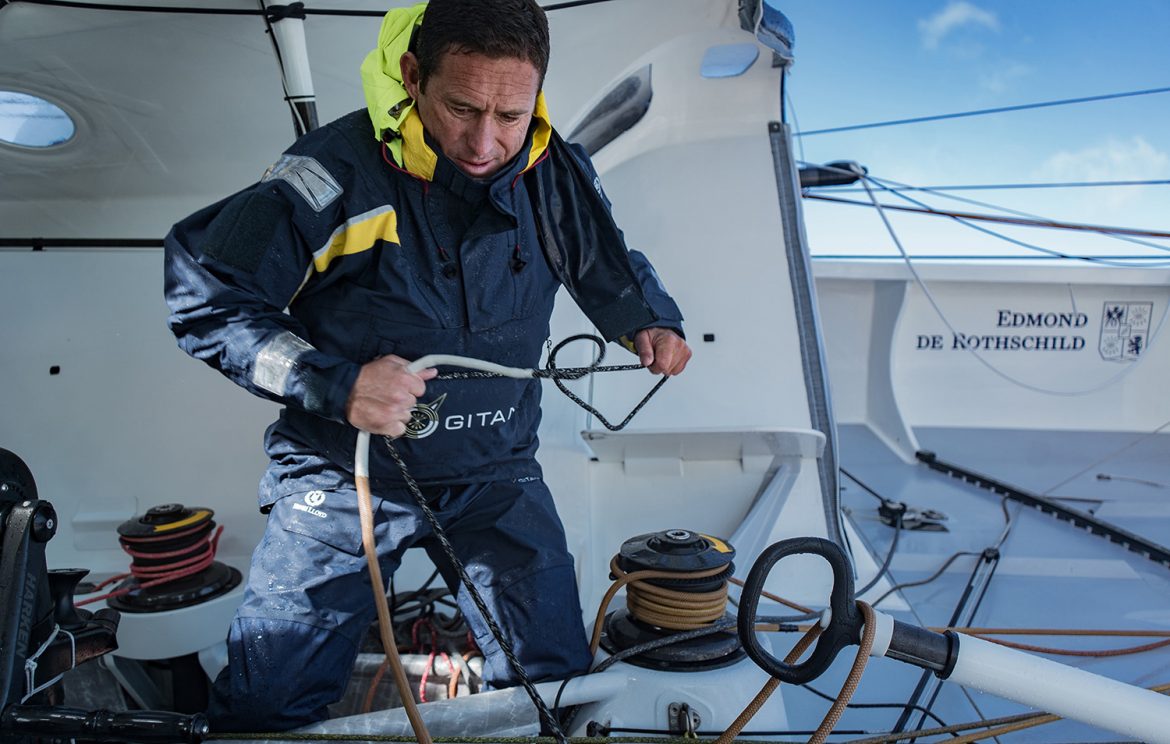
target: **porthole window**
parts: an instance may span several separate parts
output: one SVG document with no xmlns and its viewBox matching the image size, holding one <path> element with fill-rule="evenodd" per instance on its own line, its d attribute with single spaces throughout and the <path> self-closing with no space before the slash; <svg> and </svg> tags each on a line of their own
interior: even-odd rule
<svg viewBox="0 0 1170 744">
<path fill-rule="evenodd" d="M 60 107 L 38 96 L 7 90 L 0 90 L 0 143 L 31 148 L 49 148 L 66 143 L 74 136 L 76 129 L 73 119 Z"/>
</svg>

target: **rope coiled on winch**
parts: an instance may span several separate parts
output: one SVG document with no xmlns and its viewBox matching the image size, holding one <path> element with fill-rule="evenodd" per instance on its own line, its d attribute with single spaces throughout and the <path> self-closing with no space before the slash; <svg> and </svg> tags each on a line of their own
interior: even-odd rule
<svg viewBox="0 0 1170 744">
<path fill-rule="evenodd" d="M 652 579 L 664 579 L 708 578 L 707 574 L 717 576 L 721 571 L 685 573 L 663 571 L 664 576 L 647 576 L 626 585 L 627 609 L 635 619 L 662 628 L 674 630 L 692 630 L 708 626 L 723 618 L 726 610 L 728 592 L 726 581 L 722 582 L 718 589 L 706 592 L 698 592 L 672 589 L 653 583 Z M 644 572 L 627 573 L 620 566 L 616 555 L 610 562 L 610 572 L 619 579 Z M 721 567 L 723 572 L 727 572 L 726 567 Z"/>
</svg>

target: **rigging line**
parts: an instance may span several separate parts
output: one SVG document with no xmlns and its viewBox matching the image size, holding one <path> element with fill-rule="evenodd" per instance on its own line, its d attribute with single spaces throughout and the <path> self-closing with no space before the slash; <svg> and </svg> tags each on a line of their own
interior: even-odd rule
<svg viewBox="0 0 1170 744">
<path fill-rule="evenodd" d="M 121 11 L 157 13 L 181 13 L 203 15 L 262 15 L 264 12 L 239 8 L 168 7 L 164 6 L 136 6 L 111 3 L 98 3 L 82 2 L 75 0 L 9 0 L 9 4 L 23 4 L 82 9 Z"/>
<path fill-rule="evenodd" d="M 961 551 L 953 554 L 931 575 L 927 578 L 922 580 L 911 582 L 904 582 L 896 584 L 871 603 L 871 606 L 875 606 L 892 594 L 903 589 L 926 585 L 936 580 L 945 573 L 954 561 L 962 557 L 980 557 L 983 553 L 970 551 Z"/>
<path fill-rule="evenodd" d="M 861 703 L 851 702 L 846 705 L 847 708 L 856 709 L 869 709 L 896 708 L 900 709 L 904 707 L 904 703 Z M 806 683 L 800 686 L 806 690 L 821 698 L 830 702 L 834 702 L 835 698 L 826 694 Z M 916 710 L 925 713 L 933 720 L 941 726 L 949 726 L 944 721 L 935 714 L 919 706 L 915 706 Z"/>
<path fill-rule="evenodd" d="M 951 212 L 929 208 L 922 209 L 895 205 L 881 204 L 883 208 L 899 211 L 927 214 L 936 216 L 957 217 L 980 221 L 998 222 L 1029 227 L 1039 227 L 1093 232 L 1108 235 L 1129 235 L 1170 239 L 1170 232 L 1166 232 L 1108 226 L 1006 217 L 974 213 Z M 866 202 L 805 193 L 803 198 L 861 206 L 870 206 Z"/>
<path fill-rule="evenodd" d="M 918 253 L 913 256 L 915 261 L 958 261 L 969 262 L 973 261 L 1002 262 L 1016 261 L 1029 262 L 1061 261 L 1066 260 L 1058 256 L 1002 254 L 926 254 Z M 1155 256 L 1136 255 L 1075 254 L 1074 258 L 1091 262 L 1099 259 L 1113 261 L 1126 268 L 1151 268 L 1157 268 L 1166 260 Z M 839 260 L 902 261 L 901 257 L 884 254 L 844 253 L 817 253 L 812 255 L 814 260 Z"/>
<path fill-rule="evenodd" d="M 921 186 L 901 186 L 899 190 L 906 191 L 940 192 L 949 191 L 996 190 L 1032 189 L 1110 187 L 1164 185 L 1170 185 L 1170 179 L 1093 181 L 1069 182 L 1052 182 L 951 185 Z M 844 188 L 825 186 L 813 186 L 807 188 L 833 188 L 832 193 L 863 193 L 864 189 L 852 187 Z"/>
<path fill-rule="evenodd" d="M 937 191 L 932 191 L 939 198 L 977 206 L 1026 218 L 1048 222 L 1048 218 L 1032 213 L 1005 207 L 995 204 L 978 200 Z M 1142 240 L 1128 236 L 1116 234 L 1110 234 L 1106 237 L 1147 247 L 1161 251 L 1167 249 L 1163 245 Z M 902 190 L 916 189 L 908 184 L 886 179 L 880 179 L 871 175 L 874 181 L 881 184 L 887 190 L 895 191 L 890 186 L 895 186 Z M 800 163 L 804 165 L 814 165 L 818 167 L 841 173 L 852 174 L 851 170 L 830 165 L 811 163 Z M 929 191 L 928 187 L 916 187 L 920 189 Z"/>
<path fill-rule="evenodd" d="M 980 560 L 973 568 L 967 584 L 952 617 L 957 620 L 964 612 L 973 621 L 985 597 L 996 572 L 1001 557 L 998 548 L 984 551 Z M 944 684 L 941 681 L 935 685 L 925 708 L 932 711 Z M 968 692 L 966 696 L 979 716 L 986 718 Z M 922 729 L 926 722 L 926 715 L 921 715 L 914 729 Z M 978 592 L 973 604 L 968 611 L 967 606 L 973 591 Z M 989 567 L 984 577 L 981 570 L 988 563 Z M 906 718 L 912 715 L 912 711 L 907 710 L 903 713 Z M 924 670 L 923 681 L 930 673 Z M 917 702 L 917 695 L 912 701 Z M 912 744 L 917 739 L 910 739 Z M 977 583 L 981 584 L 976 590 Z M 900 724 L 894 728 L 901 728 Z"/>
<path fill-rule="evenodd" d="M 843 467 L 840 469 L 843 475 L 844 475 L 860 487 L 867 493 L 883 503 L 885 503 L 889 500 L 882 496 Z"/>
<path fill-rule="evenodd" d="M 794 127 L 800 129 L 796 108 L 791 96 L 790 91 L 784 90 L 784 101 L 787 105 L 787 109 L 792 118 Z M 796 144 L 799 150 L 800 159 L 798 163 L 805 164 L 805 153 L 803 140 L 797 140 Z"/>
<path fill-rule="evenodd" d="M 800 132 L 796 132 L 793 136 L 800 137 L 918 123 L 1025 110 L 1100 101 L 1170 92 L 1170 87 L 1156 88 L 1092 96 L 974 110 L 944 114 L 867 123 Z"/>
<path fill-rule="evenodd" d="M 1153 430 L 1144 434 L 1118 449 L 1108 454 L 1040 493 L 1043 497 L 1049 495 L 1054 491 L 1102 464 L 1116 457 L 1116 456 L 1158 434 L 1163 430 L 1170 426 L 1170 419 Z"/>
<path fill-rule="evenodd" d="M 957 622 L 965 614 L 973 620 L 996 568 L 1000 557 L 998 551 L 984 549 L 973 566 L 962 593 L 956 604 L 951 616 L 952 622 Z M 898 732 L 904 731 L 913 712 L 909 706 L 918 704 L 926 690 L 929 683 L 934 690 L 924 708 L 931 711 L 945 680 L 935 681 L 931 679 L 933 675 L 929 670 L 923 670 L 918 682 L 905 708 L 893 727 L 893 731 Z M 913 729 L 922 729 L 926 716 L 920 716 L 918 724 Z M 983 567 L 990 564 L 989 573 L 984 576 Z M 972 594 L 979 593 L 971 607 Z M 911 738 L 911 744 L 917 739 Z"/>
<path fill-rule="evenodd" d="M 1138 361 L 1129 363 L 1117 373 L 1092 387 L 1079 390 L 1061 391 L 1044 388 L 1030 384 L 1009 375 L 998 368 L 968 344 L 964 344 L 964 348 L 982 365 L 994 374 L 1011 383 L 1031 391 L 1048 395 L 1074 397 L 1090 394 L 1106 388 L 1129 374 L 1147 357 L 1143 354 Z M 952 334 L 957 337 L 958 333 L 919 274 L 914 264 L 894 230 L 884 209 L 869 185 L 872 178 L 862 175 L 861 181 L 868 191 L 872 204 L 877 210 L 889 234 L 916 283 L 943 323 Z M 1150 334 L 1147 344 L 1147 348 L 1151 345 L 1164 327 L 1170 307 L 1170 302 L 1167 302 L 1157 328 Z"/>
<path fill-rule="evenodd" d="M 1046 248 L 1020 240 L 970 222 L 966 218 L 952 217 L 955 221 L 969 228 L 1027 249 L 1043 253 L 1056 258 L 1083 261 L 1120 268 L 1133 268 L 1131 263 L 1117 261 L 1110 258 L 1090 258 L 1077 254 L 1068 254 L 1061 251 Z M 924 209 L 932 209 L 926 203 L 905 195 L 900 189 L 892 188 L 882 179 L 871 177 L 872 180 L 894 196 Z M 1109 236 L 1136 242 L 1166 252 L 1170 252 L 1170 247 L 1119 236 Z M 1161 262 L 1157 263 L 1144 263 L 1142 268 L 1158 268 L 1170 266 L 1170 262 Z"/>
<path fill-rule="evenodd" d="M 1013 209 L 982 201 L 936 191 L 931 193 L 941 198 L 991 209 L 1026 218 L 1044 220 L 1048 218 L 1028 212 Z M 1150 242 L 1126 235 L 1110 234 L 1106 236 L 1114 239 L 1163 251 L 1167 249 L 1164 245 Z M 880 183 L 891 184 L 903 188 L 909 185 L 885 179 L 874 179 Z"/>
<path fill-rule="evenodd" d="M 900 534 L 903 528 L 905 509 L 904 504 L 902 510 L 896 513 L 896 522 L 892 525 L 895 531 L 892 540 L 882 564 L 866 584 L 862 588 L 855 590 L 855 596 L 859 597 L 863 596 L 877 585 L 881 578 L 887 574 L 898 546 Z M 882 496 L 863 482 L 842 467 L 840 472 L 859 486 L 866 492 L 879 500 L 883 505 L 896 503 Z"/>
<path fill-rule="evenodd" d="M 1149 349 L 1159 335 L 1166 321 L 1170 306 L 1169 301 L 1164 308 L 1162 315 L 1152 333 L 1146 338 L 1146 348 L 1138 359 L 1125 366 L 1112 376 L 1105 379 L 1096 386 L 1086 389 L 1079 394 L 1087 394 L 1104 389 L 1129 375 L 1148 358 Z M 982 232 L 1017 245 L 1046 253 L 1053 253 L 1052 251 L 1015 239 L 981 226 L 971 224 L 959 218 L 955 218 L 957 222 L 977 231 Z M 1093 259 L 1092 262 L 1115 267 L 1130 268 L 1129 265 L 1103 259 Z M 916 205 L 925 205 L 911 197 L 895 192 L 895 196 Z M 994 367 L 975 350 L 968 347 L 969 351 L 995 372 Z M 1076 312 L 1075 296 L 1069 284 L 1070 301 L 1074 312 Z M 1146 267 L 1158 267 L 1167 266 L 1166 262 L 1146 265 Z M 944 322 L 954 335 L 954 329 L 944 317 Z M 1004 373 L 999 375 L 1013 382 L 1018 382 Z M 888 190 L 880 179 L 871 179 Z M 1063 393 L 1047 389 L 1050 394 L 1059 395 Z M 926 287 L 920 281 L 920 286 L 925 293 Z M 1063 254 L 1055 254 L 1063 257 L 1074 258 Z M 936 311 L 941 312 L 936 305 Z"/>
</svg>

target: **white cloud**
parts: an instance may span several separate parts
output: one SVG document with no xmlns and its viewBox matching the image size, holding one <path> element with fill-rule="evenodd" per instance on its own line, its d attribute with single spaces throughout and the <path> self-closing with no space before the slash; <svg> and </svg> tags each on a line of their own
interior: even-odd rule
<svg viewBox="0 0 1170 744">
<path fill-rule="evenodd" d="M 980 76 L 979 83 L 981 88 L 996 95 L 1006 92 L 1016 81 L 1028 76 L 1033 72 L 1033 68 L 1023 63 L 1013 62 L 1003 64 L 993 68 L 988 72 Z"/>
<path fill-rule="evenodd" d="M 1170 156 L 1158 150 L 1141 136 L 1135 136 L 1127 141 L 1110 138 L 1102 145 L 1071 151 L 1060 151 L 1047 158 L 1040 167 L 1038 174 L 1042 178 L 1067 181 L 1120 180 L 1139 180 L 1165 177 L 1170 161 Z"/>
<path fill-rule="evenodd" d="M 1038 181 L 1109 181 L 1162 179 L 1170 169 L 1170 155 L 1157 149 L 1141 136 L 1135 136 L 1125 141 L 1110 137 L 1104 144 L 1073 151 L 1059 151 L 1047 158 L 1033 174 Z M 1092 197 L 1100 207 L 1117 208 L 1143 194 L 1145 187 L 1120 187 L 1111 189 L 1093 189 Z"/>
<path fill-rule="evenodd" d="M 942 39 L 957 29 L 969 26 L 981 26 L 997 32 L 1000 26 L 997 16 L 993 13 L 978 7 L 964 0 L 953 0 L 946 7 L 932 16 L 919 20 L 918 25 L 924 45 L 928 50 L 937 48 Z"/>
</svg>

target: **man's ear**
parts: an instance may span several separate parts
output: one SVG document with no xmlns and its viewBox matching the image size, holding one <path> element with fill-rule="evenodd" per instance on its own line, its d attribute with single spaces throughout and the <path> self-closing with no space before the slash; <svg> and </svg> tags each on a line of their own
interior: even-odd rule
<svg viewBox="0 0 1170 744">
<path fill-rule="evenodd" d="M 407 51 L 400 57 L 400 68 L 404 85 L 408 94 L 412 99 L 417 100 L 419 95 L 420 87 L 420 80 L 418 59 L 412 52 Z"/>
</svg>

